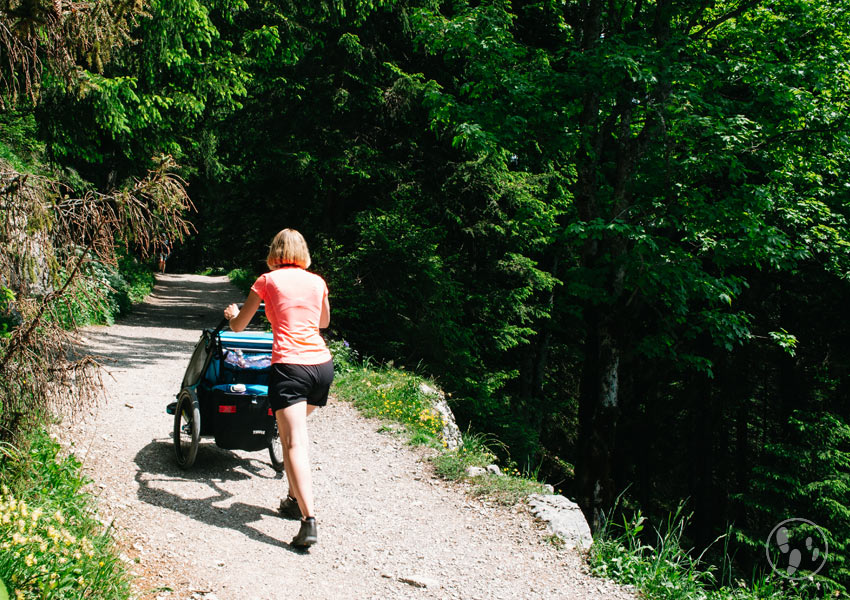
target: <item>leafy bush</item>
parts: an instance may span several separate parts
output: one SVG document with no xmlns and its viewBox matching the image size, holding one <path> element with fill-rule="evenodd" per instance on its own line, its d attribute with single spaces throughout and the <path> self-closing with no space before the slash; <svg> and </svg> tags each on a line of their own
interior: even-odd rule
<svg viewBox="0 0 850 600">
<path fill-rule="evenodd" d="M 242 268 L 236 268 L 227 273 L 227 274 L 231 282 L 241 291 L 247 295 L 251 287 L 256 280 L 256 275 L 250 270 Z"/>
<path fill-rule="evenodd" d="M 113 324 L 116 317 L 128 313 L 134 303 L 141 302 L 153 289 L 155 282 L 152 266 L 126 254 L 118 259 L 118 269 L 94 260 L 88 261 L 85 266 L 83 276 L 75 279 L 64 299 L 57 307 L 55 317 L 64 328 L 68 329 L 89 324 Z M 60 271 L 59 281 L 64 281 L 68 274 Z"/>
<path fill-rule="evenodd" d="M 129 302 L 127 309 L 129 309 L 129 305 L 142 302 L 153 290 L 155 283 L 155 278 L 153 266 L 150 261 L 145 262 L 128 255 L 124 255 L 119 258 L 118 264 L 119 268 L 118 272 L 123 280 L 124 284 L 122 291 Z M 123 307 L 121 311 L 124 314 L 125 310 Z"/>
<path fill-rule="evenodd" d="M 0 579 L 6 583 L 16 599 L 52 599 L 108 598 L 118 600 L 129 598 L 129 583 L 109 534 L 93 513 L 93 498 L 83 490 L 88 481 L 82 474 L 80 462 L 72 455 L 60 456 L 60 446 L 43 431 L 38 431 L 30 439 L 30 447 L 25 451 L 3 446 L 0 464 Z"/>
</svg>

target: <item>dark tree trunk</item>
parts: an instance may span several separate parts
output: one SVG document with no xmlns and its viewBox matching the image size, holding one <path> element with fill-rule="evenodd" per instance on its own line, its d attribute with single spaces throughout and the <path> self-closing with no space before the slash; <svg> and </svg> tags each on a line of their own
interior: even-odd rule
<svg viewBox="0 0 850 600">
<path fill-rule="evenodd" d="M 715 416 L 711 380 L 701 374 L 695 378 L 691 406 L 692 429 L 690 438 L 690 492 L 694 505 L 693 529 L 697 548 L 702 549 L 708 546 L 712 539 L 712 527 L 715 504 L 714 464 L 715 460 L 714 442 Z"/>
<path fill-rule="evenodd" d="M 609 325 L 602 324 L 597 315 L 589 319 L 585 348 L 585 358 L 580 391 L 579 424 L 580 430 L 579 449 L 576 474 L 577 480 L 578 502 L 589 521 L 592 529 L 596 531 L 603 522 L 604 512 L 612 506 L 617 493 L 613 476 L 617 425 L 620 411 L 619 398 L 619 373 L 621 353 L 614 334 Z"/>
</svg>

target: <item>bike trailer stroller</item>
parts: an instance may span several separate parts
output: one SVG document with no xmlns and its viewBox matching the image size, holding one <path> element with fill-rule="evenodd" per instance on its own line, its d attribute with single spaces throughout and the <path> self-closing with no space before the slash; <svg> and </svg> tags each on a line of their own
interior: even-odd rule
<svg viewBox="0 0 850 600">
<path fill-rule="evenodd" d="M 213 437 L 220 448 L 253 451 L 268 449 L 272 466 L 278 473 L 284 469 L 283 455 L 276 422 L 268 401 L 268 379 L 270 371 L 273 335 L 269 332 L 257 331 L 230 332 L 222 330 L 228 322 L 224 320 L 214 329 L 205 329 L 189 361 L 176 402 L 169 404 L 167 412 L 174 415 L 173 439 L 178 465 L 185 470 L 194 464 L 201 436 Z"/>
</svg>

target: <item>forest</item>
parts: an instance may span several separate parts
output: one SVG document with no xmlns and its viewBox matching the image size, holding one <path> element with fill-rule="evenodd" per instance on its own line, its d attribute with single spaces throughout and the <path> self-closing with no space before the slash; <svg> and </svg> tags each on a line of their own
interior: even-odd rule
<svg viewBox="0 0 850 600">
<path fill-rule="evenodd" d="M 490 435 L 507 458 L 575 498 L 595 530 L 618 509 L 662 518 L 682 504 L 692 514 L 686 535 L 701 550 L 727 532 L 741 573 L 763 567 L 764 543 L 777 522 L 804 517 L 824 530 L 831 551 L 818 580 L 829 593 L 850 590 L 850 122 L 850 2 L 805 0 L 274 1 L 270 0 L 5 0 L 0 7 L 0 180 L 3 257 L 0 261 L 0 439 L 9 438 L 32 402 L 85 380 L 86 364 L 60 371 L 37 366 L 62 354 L 63 293 L 102 275 L 96 266 L 147 260 L 164 234 L 174 243 L 170 270 L 241 269 L 260 274 L 272 235 L 286 226 L 301 230 L 312 247 L 313 269 L 328 281 L 333 312 L 332 335 L 375 361 L 393 363 L 434 377 L 449 394 L 461 428 Z M 32 241 L 44 238 L 53 250 L 48 258 Z M 50 272 L 33 275 L 47 259 Z"/>
</svg>

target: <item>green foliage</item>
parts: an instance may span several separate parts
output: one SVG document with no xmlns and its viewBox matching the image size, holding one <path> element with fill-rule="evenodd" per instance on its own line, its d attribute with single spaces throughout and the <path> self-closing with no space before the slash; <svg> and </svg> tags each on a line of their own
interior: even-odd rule
<svg viewBox="0 0 850 600">
<path fill-rule="evenodd" d="M 152 265 L 142 263 L 131 256 L 121 256 L 117 269 L 97 261 L 87 262 L 85 275 L 74 281 L 64 302 L 60 303 L 54 314 L 60 325 L 67 329 L 92 324 L 113 324 L 116 317 L 128 313 L 133 304 L 140 302 L 152 291 L 155 281 Z M 60 281 L 67 277 L 67 273 L 59 272 Z"/>
<path fill-rule="evenodd" d="M 410 443 L 440 448 L 442 419 L 434 410 L 420 388 L 425 379 L 390 366 L 376 367 L 361 363 L 355 351 L 345 342 L 332 342 L 330 346 L 334 355 L 335 369 L 334 393 L 340 398 L 352 402 L 363 415 L 405 425 Z M 472 494 L 506 506 L 515 505 L 531 494 L 545 492 L 544 485 L 531 475 L 523 475 L 514 467 L 509 467 L 503 475 L 488 474 L 470 478 L 466 472 L 468 466 L 484 467 L 495 462 L 496 456 L 487 445 L 501 445 L 498 441 L 483 434 L 465 434 L 460 448 L 446 450 L 444 441 L 440 452 L 431 458 L 439 475 L 450 480 L 471 479 Z"/>
<path fill-rule="evenodd" d="M 247 295 L 251 287 L 256 280 L 256 275 L 246 269 L 237 268 L 230 271 L 227 274 L 231 282 L 242 292 Z"/>
<path fill-rule="evenodd" d="M 804 598 L 817 589 L 810 583 L 801 590 L 793 590 L 780 579 L 759 577 L 749 584 L 742 580 L 732 581 L 718 581 L 717 569 L 694 556 L 693 551 L 684 546 L 684 533 L 689 517 L 683 514 L 681 510 L 670 514 L 663 528 L 654 532 L 655 539 L 648 543 L 644 539 L 653 537 L 645 528 L 648 524 L 646 519 L 639 511 L 630 519 L 623 518 L 623 524 L 607 523 L 604 529 L 596 533 L 589 559 L 592 574 L 613 579 L 621 583 L 635 586 L 642 594 L 654 599 L 771 600 Z"/>
<path fill-rule="evenodd" d="M 119 304 L 121 315 L 129 309 L 130 305 L 142 302 L 153 290 L 155 284 L 154 265 L 149 261 L 142 261 L 135 257 L 128 254 L 119 257 L 118 264 L 118 274 L 125 285 L 121 287 L 113 286 L 113 290 L 119 295 Z M 125 295 L 126 300 L 122 299 Z"/>
<path fill-rule="evenodd" d="M 504 452 L 504 444 L 489 436 L 478 433 L 468 433 L 463 435 L 463 444 L 458 448 L 444 451 L 431 459 L 438 474 L 445 479 L 469 481 L 472 485 L 472 494 L 504 506 L 512 506 L 522 501 L 530 495 L 547 493 L 544 484 L 540 483 L 536 474 L 528 473 L 524 474 L 514 466 L 509 466 L 502 470 L 502 475 L 488 473 L 471 477 L 467 472 L 468 467 L 485 467 L 495 462 L 497 457 L 491 447 L 501 447 Z"/>
<path fill-rule="evenodd" d="M 0 447 L 0 541 L 0 580 L 5 581 L 16 598 L 35 599 L 40 598 L 73 599 L 87 597 L 122 599 L 130 597 L 129 580 L 107 529 L 95 518 L 93 498 L 83 489 L 90 482 L 81 474 L 81 463 L 72 455 L 62 456 L 60 446 L 43 431 L 31 433 L 27 447 L 16 450 L 9 446 Z"/>
<path fill-rule="evenodd" d="M 7 338 L 11 335 L 11 332 L 17 320 L 12 310 L 14 305 L 15 295 L 12 290 L 4 286 L 0 285 L 0 337 Z"/>
<path fill-rule="evenodd" d="M 114 189 L 162 153 L 178 157 L 196 207 L 197 235 L 174 258 L 192 269 L 215 264 L 245 291 L 262 265 L 269 239 L 282 227 L 296 226 L 310 241 L 315 270 L 330 283 L 333 328 L 366 354 L 432 375 L 450 392 L 461 425 L 494 436 L 493 452 L 568 488 L 589 514 L 599 514 L 628 481 L 648 514 L 666 514 L 684 497 L 694 498 L 693 538 L 705 546 L 731 521 L 741 544 L 750 550 L 790 508 L 828 527 L 837 549 L 829 576 L 847 588 L 845 530 L 847 385 L 850 375 L 850 325 L 845 317 L 850 278 L 849 180 L 850 16 L 847 0 L 689 3 L 519 2 L 245 2 L 241 0 L 156 0 L 134 22 L 132 11 L 103 15 L 105 46 L 88 45 L 94 29 L 83 29 L 63 46 L 37 45 L 42 58 L 50 47 L 72 47 L 76 76 L 47 59 L 36 108 L 0 115 L 0 154 L 22 173 L 43 173 L 32 156 L 50 156 L 73 190 Z M 352 350 L 336 347 L 341 382 L 371 410 L 417 423 L 413 386 L 378 369 L 367 375 Z M 120 278 L 101 265 L 90 266 L 62 310 L 64 322 L 104 321 L 125 305 Z M 0 328 L 17 326 L 18 290 L 0 309 Z M 460 457 L 445 458 L 447 472 L 460 469 Z M 741 551 L 736 559 L 745 571 L 754 566 Z M 107 283 L 117 292 L 97 296 Z M 428 440 L 427 427 L 411 435 Z"/>
<path fill-rule="evenodd" d="M 791 416 L 781 436 L 765 445 L 761 459 L 755 468 L 747 490 L 741 494 L 742 504 L 759 517 L 750 522 L 739 524 L 735 531 L 736 539 L 743 547 L 752 551 L 763 548 L 765 533 L 775 525 L 790 517 L 801 517 L 815 523 L 826 538 L 829 548 L 824 569 L 816 578 L 825 590 L 846 594 L 850 573 L 850 500 L 850 426 L 842 419 L 832 414 L 795 411 Z"/>
<path fill-rule="evenodd" d="M 449 480 L 462 480 L 468 477 L 467 472 L 467 467 L 485 467 L 496 460 L 496 455 L 489 449 L 488 445 L 498 445 L 496 441 L 483 434 L 467 433 L 462 436 L 463 444 L 459 447 L 445 452 L 433 458 L 436 472 L 442 477 Z"/>
</svg>

